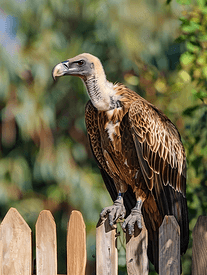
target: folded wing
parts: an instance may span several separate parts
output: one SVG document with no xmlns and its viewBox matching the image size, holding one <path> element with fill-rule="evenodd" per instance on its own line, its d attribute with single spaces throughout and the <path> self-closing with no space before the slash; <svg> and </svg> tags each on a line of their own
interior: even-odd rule
<svg viewBox="0 0 207 275">
<path fill-rule="evenodd" d="M 129 110 L 129 121 L 131 126 L 131 130 L 134 141 L 141 170 L 145 181 L 155 200 L 160 213 L 163 219 L 165 215 L 174 215 L 179 223 L 181 231 L 181 254 L 186 251 L 188 243 L 188 218 L 187 205 L 185 196 L 186 182 L 186 161 L 185 152 L 178 131 L 172 122 L 159 110 L 154 106 L 144 100 L 138 100 L 132 104 Z"/>
</svg>

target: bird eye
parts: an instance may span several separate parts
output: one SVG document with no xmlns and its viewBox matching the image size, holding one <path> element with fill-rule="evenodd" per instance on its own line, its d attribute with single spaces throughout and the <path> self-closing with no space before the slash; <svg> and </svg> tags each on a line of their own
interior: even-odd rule
<svg viewBox="0 0 207 275">
<path fill-rule="evenodd" d="M 78 66 L 81 66 L 85 64 L 85 61 L 83 60 L 81 60 L 77 62 Z"/>
</svg>

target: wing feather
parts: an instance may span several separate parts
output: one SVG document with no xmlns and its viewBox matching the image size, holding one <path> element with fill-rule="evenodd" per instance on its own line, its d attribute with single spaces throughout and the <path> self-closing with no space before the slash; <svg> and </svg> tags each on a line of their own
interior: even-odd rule
<svg viewBox="0 0 207 275">
<path fill-rule="evenodd" d="M 182 193 L 185 197 L 185 184 L 186 173 L 184 169 L 186 165 L 186 160 L 185 153 L 178 131 L 168 118 L 153 106 L 146 102 L 138 100 L 134 102 L 129 109 L 129 120 L 131 124 L 132 133 L 137 151 L 140 164 L 141 165 L 143 174 L 149 179 L 153 178 L 153 173 L 158 173 L 161 181 L 164 185 L 169 185 L 177 191 Z M 154 186 L 147 186 L 150 190 Z"/>
<path fill-rule="evenodd" d="M 133 102 L 129 110 L 129 122 L 131 126 L 131 130 L 136 150 L 141 171 L 144 179 L 149 189 L 152 193 L 162 218 L 163 219 L 165 215 L 174 215 L 179 223 L 181 231 L 181 254 L 186 251 L 188 244 L 188 217 L 187 204 L 185 196 L 186 182 L 186 161 L 185 152 L 178 132 L 176 128 L 165 115 L 154 106 L 144 100 L 139 100 L 134 102 Z M 154 232 L 149 231 L 151 236 L 153 236 L 153 242 L 149 241 L 149 247 L 148 256 L 158 270 L 157 248 L 156 247 L 158 239 L 158 231 Z M 148 214 L 144 210 L 145 221 L 150 231 L 154 224 L 152 220 L 152 216 Z"/>
</svg>

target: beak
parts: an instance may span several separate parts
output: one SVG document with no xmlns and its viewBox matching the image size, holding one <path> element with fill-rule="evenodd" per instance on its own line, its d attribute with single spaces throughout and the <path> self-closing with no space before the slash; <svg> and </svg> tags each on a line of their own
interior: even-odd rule
<svg viewBox="0 0 207 275">
<path fill-rule="evenodd" d="M 55 66 L 52 71 L 52 76 L 54 80 L 55 82 L 57 78 L 58 77 L 72 73 L 70 71 L 69 65 L 69 61 L 64 61 L 60 63 Z"/>
</svg>

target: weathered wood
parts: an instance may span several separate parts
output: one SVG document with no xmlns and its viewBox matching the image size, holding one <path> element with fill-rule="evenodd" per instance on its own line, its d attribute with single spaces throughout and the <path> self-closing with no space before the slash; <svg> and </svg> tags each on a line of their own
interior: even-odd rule
<svg viewBox="0 0 207 275">
<path fill-rule="evenodd" d="M 108 217 L 103 221 L 99 220 L 99 221 L 96 228 L 96 274 L 99 275 L 117 275 L 118 273 L 118 260 L 116 232 L 117 234 L 116 225 L 112 229 L 109 223 Z"/>
<path fill-rule="evenodd" d="M 86 263 L 87 256 L 86 251 L 86 233 L 85 224 L 82 215 L 79 211 L 72 211 L 69 222 L 68 221 L 67 242 L 67 274 L 76 275 L 85 275 Z"/>
<path fill-rule="evenodd" d="M 142 223 L 143 227 L 142 230 L 138 229 L 137 223 L 135 226 L 135 230 L 134 235 L 130 237 L 127 229 L 126 236 L 126 262 L 128 275 L 148 275 L 149 271 L 149 263 L 147 253 L 148 239 L 148 235 L 146 227 L 145 227 L 143 219 L 142 218 Z"/>
<path fill-rule="evenodd" d="M 50 211 L 46 210 L 43 210 L 39 215 L 36 225 L 36 257 L 37 275 L 57 275 L 57 250 L 56 229 L 56 225 L 53 217 Z"/>
<path fill-rule="evenodd" d="M 2 271 L 3 269 L 3 245 L 1 233 L 1 226 L 0 229 L 0 275 L 4 274 L 3 273 Z"/>
<path fill-rule="evenodd" d="M 159 229 L 159 274 L 162 275 L 180 275 L 180 228 L 174 216 L 165 216 L 165 217 L 162 224 Z"/>
<path fill-rule="evenodd" d="M 1 255 L 0 264 L 1 262 L 0 271 L 0 275 L 31 275 L 32 271 L 32 241 L 31 230 L 27 224 L 19 213 L 15 208 L 10 208 L 3 220 L 0 226 L 0 257 Z"/>
<path fill-rule="evenodd" d="M 199 217 L 195 226 L 192 233 L 193 239 L 192 258 L 192 275 L 203 275 L 207 274 L 207 216 L 199 216 Z"/>
</svg>

